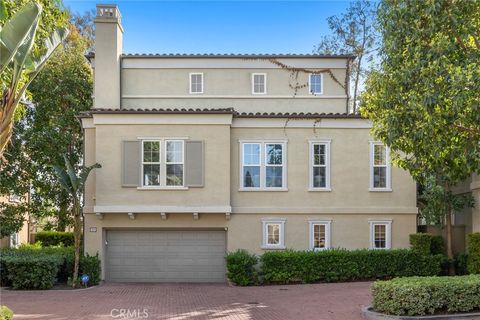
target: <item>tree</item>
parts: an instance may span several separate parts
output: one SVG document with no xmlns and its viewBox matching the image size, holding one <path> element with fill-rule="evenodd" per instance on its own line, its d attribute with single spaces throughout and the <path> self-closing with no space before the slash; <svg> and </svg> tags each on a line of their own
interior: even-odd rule
<svg viewBox="0 0 480 320">
<path fill-rule="evenodd" d="M 460 0 L 438 0 L 410 1 L 384 0 L 379 4 L 378 19 L 382 39 L 379 69 L 370 74 L 362 101 L 361 114 L 373 121 L 373 135 L 392 148 L 394 163 L 409 171 L 420 184 L 430 188 L 431 207 L 436 207 L 447 228 L 447 251 L 449 258 L 453 257 L 452 246 L 451 213 L 460 206 L 469 205 L 469 200 L 461 201 L 453 195 L 452 188 L 475 172 L 480 172 L 480 63 L 480 1 Z"/>
<path fill-rule="evenodd" d="M 82 214 L 81 210 L 84 186 L 90 173 L 93 169 L 102 167 L 98 164 L 95 164 L 91 166 L 85 166 L 77 169 L 75 166 L 70 160 L 67 155 L 64 155 L 65 166 L 54 166 L 56 176 L 63 189 L 68 193 L 72 201 L 71 214 L 73 218 L 75 255 L 74 262 L 74 270 L 72 280 L 72 286 L 75 287 L 77 283 L 80 257 L 80 252 L 82 228 L 82 221 L 81 223 Z"/>
<path fill-rule="evenodd" d="M 30 206 L 24 198 L 22 208 L 36 218 L 49 217 L 55 217 L 53 228 L 60 231 L 64 231 L 66 227 L 73 223 L 69 211 L 72 204 L 68 194 L 61 187 L 56 178 L 52 165 L 60 165 L 64 163 L 63 154 L 67 152 L 72 162 L 76 164 L 80 163 L 82 159 L 82 133 L 80 124 L 76 117 L 79 112 L 90 109 L 92 102 L 93 82 L 92 69 L 83 55 L 89 43 L 77 31 L 75 26 L 70 26 L 70 32 L 65 42 L 54 54 L 41 72 L 30 86 L 32 105 L 25 109 L 22 118 L 15 123 L 12 142 L 5 156 L 7 161 L 0 163 L 0 194 L 14 193 L 18 195 L 23 195 L 32 190 Z M 7 218 L 5 213 L 5 221 L 15 221 L 11 216 Z M 16 205 L 6 203 L 6 208 Z"/>
<path fill-rule="evenodd" d="M 329 27 L 332 32 L 331 36 L 324 36 L 319 45 L 314 48 L 316 52 L 322 54 L 354 54 L 357 58 L 350 64 L 350 74 L 353 79 L 351 91 L 353 95 L 351 108 L 353 113 L 357 112 L 358 99 L 359 93 L 367 73 L 367 66 L 372 63 L 377 40 L 377 36 L 374 26 L 376 15 L 376 7 L 371 1 L 365 0 L 358 0 L 351 3 L 346 12 L 337 16 L 330 16 L 327 20 Z"/>
<path fill-rule="evenodd" d="M 30 83 L 40 71 L 57 46 L 64 40 L 68 33 L 68 29 L 60 28 L 51 33 L 44 41 L 43 45 L 36 53 L 34 50 L 34 41 L 36 33 L 39 28 L 39 23 L 42 11 L 42 7 L 38 4 L 32 3 L 23 7 L 8 20 L 6 22 L 0 31 L 0 73 L 2 79 L 6 79 L 6 85 L 2 90 L 2 98 L 0 106 L 0 159 L 2 159 L 4 151 L 11 137 L 15 112 L 17 106 L 22 100 Z M 4 20 L 7 11 L 3 0 L 0 3 L 0 20 Z"/>
</svg>

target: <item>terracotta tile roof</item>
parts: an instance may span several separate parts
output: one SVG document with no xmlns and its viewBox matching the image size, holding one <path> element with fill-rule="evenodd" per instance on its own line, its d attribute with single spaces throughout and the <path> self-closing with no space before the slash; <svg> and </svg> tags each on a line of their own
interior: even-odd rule
<svg viewBox="0 0 480 320">
<path fill-rule="evenodd" d="M 125 108 L 121 109 L 105 108 L 97 108 L 82 112 L 79 114 L 79 118 L 87 118 L 92 117 L 93 114 L 231 114 L 237 118 L 295 118 L 299 119 L 310 118 L 351 118 L 356 119 L 362 117 L 357 114 L 335 113 L 302 113 L 304 112 L 296 113 L 277 113 L 273 112 L 269 113 L 266 112 L 262 113 L 259 112 L 255 113 L 237 112 L 232 108 L 154 108 L 150 109 L 146 108 Z"/>
</svg>

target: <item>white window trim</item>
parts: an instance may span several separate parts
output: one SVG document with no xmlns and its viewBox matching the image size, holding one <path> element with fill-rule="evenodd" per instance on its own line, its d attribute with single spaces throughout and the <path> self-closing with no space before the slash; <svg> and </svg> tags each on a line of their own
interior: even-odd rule
<svg viewBox="0 0 480 320">
<path fill-rule="evenodd" d="M 251 78 L 251 91 L 253 95 L 263 95 L 267 94 L 267 74 L 265 73 L 252 73 Z M 254 79 L 256 75 L 263 75 L 264 77 L 264 92 L 255 92 L 255 83 Z"/>
<path fill-rule="evenodd" d="M 288 191 L 287 176 L 287 140 L 239 140 L 240 154 L 240 160 L 239 191 Z M 243 169 L 244 165 L 243 150 L 243 145 L 248 143 L 256 144 L 254 143 L 260 144 L 260 187 L 243 187 Z M 265 152 L 266 144 L 282 144 L 282 157 L 283 155 L 282 164 L 282 187 L 266 187 L 266 165 Z"/>
<path fill-rule="evenodd" d="M 324 90 L 323 89 L 324 82 L 324 78 L 322 73 L 310 73 L 308 76 L 309 90 L 309 94 L 312 95 L 323 95 Z M 319 92 L 312 92 L 311 80 L 311 76 L 313 75 L 319 75 L 321 80 L 321 85 L 320 87 L 321 91 Z"/>
<path fill-rule="evenodd" d="M 141 186 L 144 188 L 157 188 L 162 186 L 162 163 L 161 159 L 162 155 L 162 140 L 156 139 L 144 139 L 146 140 L 141 140 Z M 146 164 L 152 164 L 160 166 L 159 171 L 159 185 L 145 185 L 144 166 Z M 146 142 L 158 142 L 159 144 L 159 161 L 157 162 L 145 162 L 144 159 L 144 143 Z"/>
<path fill-rule="evenodd" d="M 286 219 L 274 218 L 270 218 L 266 219 L 262 219 L 262 244 L 261 248 L 264 249 L 286 249 L 285 242 L 285 225 Z M 268 244 L 268 225 L 270 224 L 277 224 L 280 226 L 279 231 L 279 244 L 274 245 Z"/>
<path fill-rule="evenodd" d="M 369 221 L 370 229 L 370 243 L 369 247 L 370 249 L 381 250 L 391 249 L 391 226 L 393 221 L 391 220 L 371 220 Z M 384 248 L 376 248 L 375 245 L 375 225 L 384 225 L 386 226 L 385 231 L 386 229 L 386 247 Z"/>
<path fill-rule="evenodd" d="M 186 190 L 190 189 L 185 185 L 185 139 L 177 138 L 156 138 L 150 137 L 147 139 L 142 139 L 142 137 L 137 138 L 141 144 L 141 166 L 140 170 L 141 174 L 141 186 L 137 187 L 138 190 Z M 183 186 L 170 186 L 166 184 L 166 141 L 181 141 L 183 150 L 182 154 L 183 172 Z M 144 185 L 144 164 L 150 164 L 143 161 L 144 151 L 144 142 L 159 142 L 160 158 L 160 185 L 148 186 Z"/>
<path fill-rule="evenodd" d="M 196 72 L 192 73 L 189 73 L 189 93 L 192 94 L 203 94 L 204 92 L 204 73 Z M 193 92 L 192 89 L 192 76 L 194 75 L 200 75 L 201 77 L 201 91 L 199 92 Z"/>
<path fill-rule="evenodd" d="M 309 248 L 310 250 L 319 251 L 331 249 L 331 224 L 332 220 L 310 220 L 309 222 L 308 220 L 309 226 Z M 324 225 L 325 227 L 325 248 L 314 248 L 314 226 L 316 225 Z"/>
<path fill-rule="evenodd" d="M 391 179 L 391 175 L 390 150 L 388 146 L 384 147 L 386 148 L 386 187 L 382 188 L 374 187 L 374 146 L 379 145 L 385 145 L 381 142 L 377 141 L 370 141 L 370 161 L 369 165 L 370 165 L 369 187 L 369 191 L 374 192 L 392 192 Z"/>
<path fill-rule="evenodd" d="M 184 187 L 185 185 L 185 144 L 184 140 L 176 139 L 164 139 L 164 146 L 165 144 L 164 151 L 164 158 L 163 165 L 165 169 L 164 180 L 164 186 L 169 188 L 174 187 L 172 188 L 180 187 Z M 168 164 L 182 164 L 182 180 L 183 184 L 180 186 L 175 186 L 167 185 L 167 171 L 166 169 Z M 180 142 L 182 145 L 182 161 L 180 162 L 169 162 L 167 163 L 167 143 L 169 142 Z"/>
<path fill-rule="evenodd" d="M 308 191 L 320 191 L 327 192 L 331 191 L 331 140 L 309 140 L 309 186 Z M 313 177 L 314 155 L 314 145 L 321 144 L 326 145 L 326 187 L 313 187 Z"/>
<path fill-rule="evenodd" d="M 12 234 L 11 234 L 9 238 L 9 247 L 12 248 L 18 248 L 20 244 L 19 243 L 19 233 L 17 232 Z"/>
</svg>

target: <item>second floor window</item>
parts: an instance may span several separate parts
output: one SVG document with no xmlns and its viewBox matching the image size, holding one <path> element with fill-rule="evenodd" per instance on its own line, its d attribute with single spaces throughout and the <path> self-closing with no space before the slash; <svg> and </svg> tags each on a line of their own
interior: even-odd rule
<svg viewBox="0 0 480 320">
<path fill-rule="evenodd" d="M 266 92 L 266 74 L 262 73 L 253 73 L 252 76 L 252 94 L 265 94 Z"/>
<path fill-rule="evenodd" d="M 241 142 L 241 189 L 261 190 L 272 189 L 282 189 L 286 187 L 286 159 L 285 155 L 286 144 L 283 142 Z"/>
<path fill-rule="evenodd" d="M 323 190 L 330 191 L 330 141 L 310 141 L 310 184 L 309 189 L 312 191 L 316 190 L 320 191 Z"/>
<path fill-rule="evenodd" d="M 191 73 L 190 76 L 190 93 L 192 94 L 196 94 L 203 93 L 203 73 Z"/>
<path fill-rule="evenodd" d="M 390 163 L 389 149 L 384 145 L 380 142 L 371 142 L 370 146 L 371 172 L 370 183 L 370 187 L 371 191 L 391 191 L 391 184 L 390 179 L 391 174 Z"/>
<path fill-rule="evenodd" d="M 310 94 L 314 94 L 312 95 L 318 94 L 322 94 L 323 92 L 323 78 L 322 74 L 310 74 L 309 77 L 309 88 Z"/>
<path fill-rule="evenodd" d="M 142 143 L 142 185 L 147 187 L 164 186 L 184 186 L 184 140 L 144 140 Z"/>
</svg>

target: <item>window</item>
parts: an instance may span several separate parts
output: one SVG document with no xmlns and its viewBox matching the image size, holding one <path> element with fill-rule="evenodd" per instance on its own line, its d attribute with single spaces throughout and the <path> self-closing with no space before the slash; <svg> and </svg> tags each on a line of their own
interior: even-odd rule
<svg viewBox="0 0 480 320">
<path fill-rule="evenodd" d="M 147 187 L 172 186 L 172 187 L 184 185 L 184 140 L 161 140 L 146 140 L 142 141 L 142 186 Z M 160 150 L 164 151 L 165 156 L 162 162 Z"/>
<path fill-rule="evenodd" d="M 179 140 L 167 140 L 166 143 L 166 186 L 183 186 L 183 180 L 184 155 L 183 150 L 184 148 L 183 141 Z"/>
<path fill-rule="evenodd" d="M 160 141 L 143 141 L 143 148 L 142 152 L 143 156 L 142 158 L 143 184 L 145 186 L 160 186 Z"/>
<path fill-rule="evenodd" d="M 284 236 L 284 231 L 285 219 L 263 219 L 262 222 L 262 228 L 263 232 L 262 239 L 263 237 L 262 244 L 262 248 L 267 249 L 285 249 Z"/>
<path fill-rule="evenodd" d="M 311 250 L 322 250 L 331 248 L 330 241 L 331 221 L 309 221 L 310 233 L 310 244 L 309 246 Z"/>
<path fill-rule="evenodd" d="M 314 191 L 330 191 L 330 141 L 310 141 L 310 175 L 309 182 L 310 180 L 309 190 Z"/>
<path fill-rule="evenodd" d="M 370 174 L 370 191 L 391 191 L 391 173 L 390 162 L 389 149 L 380 142 L 370 142 L 370 161 L 371 165 Z"/>
<path fill-rule="evenodd" d="M 310 94 L 316 95 L 317 94 L 322 94 L 323 92 L 323 78 L 322 74 L 310 74 L 309 77 L 309 88 Z"/>
<path fill-rule="evenodd" d="M 390 220 L 388 221 L 370 221 L 370 249 L 391 249 L 391 225 L 392 221 Z"/>
<path fill-rule="evenodd" d="M 193 94 L 203 93 L 203 73 L 190 73 L 190 93 Z"/>
<path fill-rule="evenodd" d="M 245 190 L 277 190 L 286 188 L 286 146 L 285 142 L 241 142 L 241 176 L 240 189 Z"/>
<path fill-rule="evenodd" d="M 19 244 L 19 234 L 17 233 L 13 233 L 15 234 L 10 235 L 10 248 L 18 248 Z"/>
<path fill-rule="evenodd" d="M 253 73 L 252 76 L 252 94 L 266 94 L 266 79 L 267 75 L 264 73 Z"/>
</svg>

